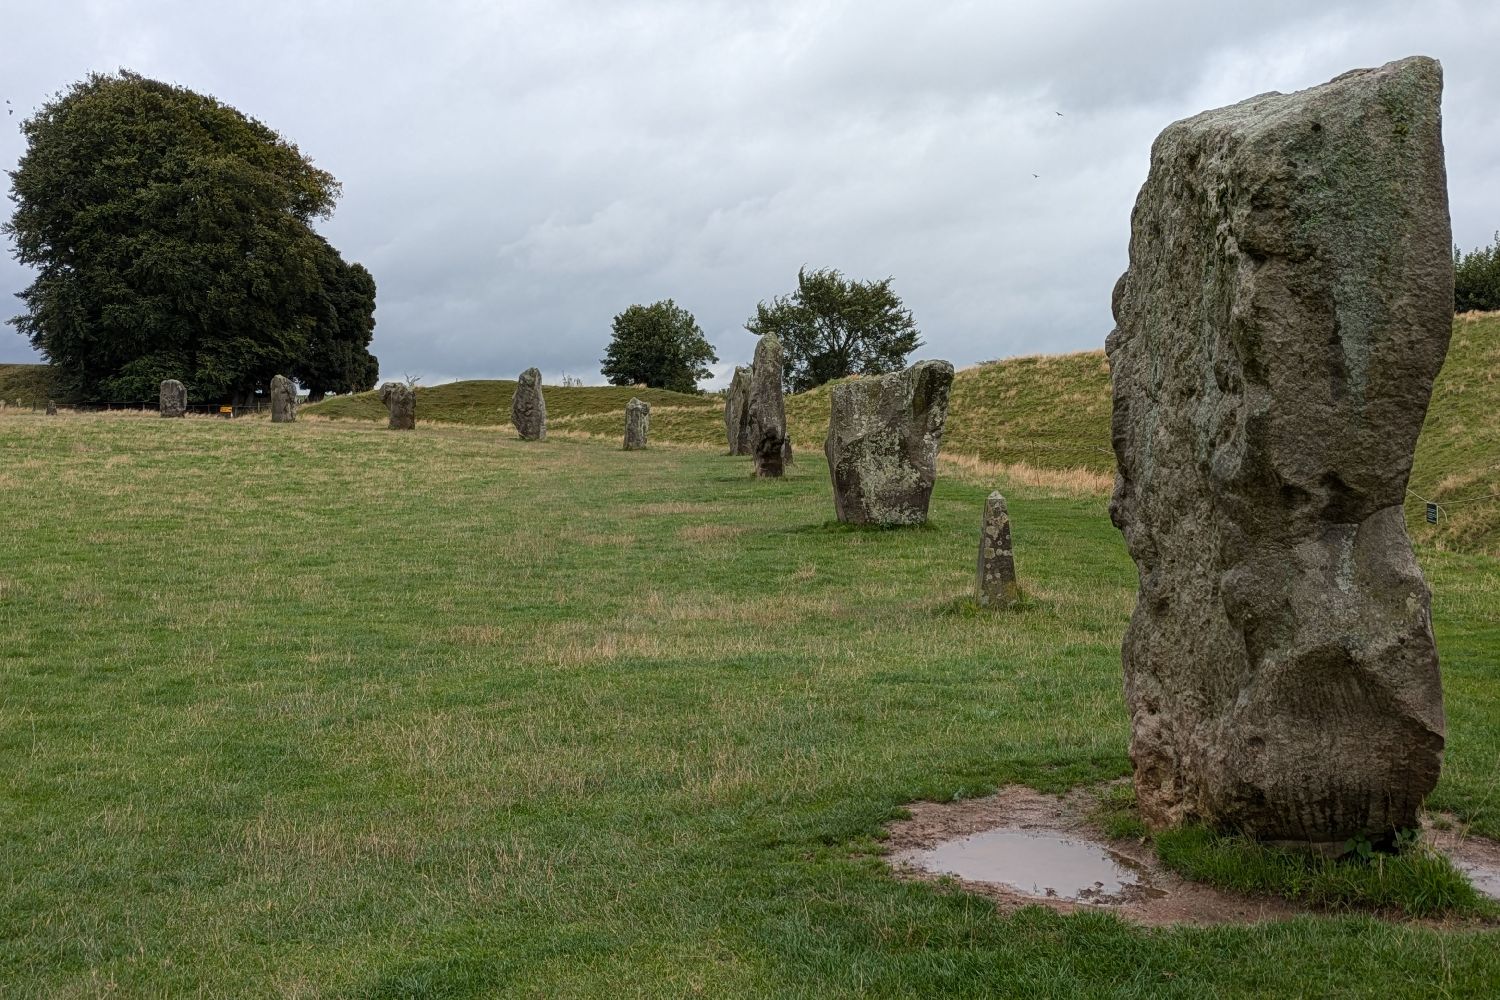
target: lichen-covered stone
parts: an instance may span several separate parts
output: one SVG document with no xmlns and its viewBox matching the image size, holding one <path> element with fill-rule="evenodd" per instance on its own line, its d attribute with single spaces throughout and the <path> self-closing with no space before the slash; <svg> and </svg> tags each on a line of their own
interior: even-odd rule
<svg viewBox="0 0 1500 1000">
<path fill-rule="evenodd" d="M 787 438 L 783 386 L 783 348 L 777 336 L 768 333 L 760 336 L 754 356 L 748 405 L 748 426 L 749 450 L 754 462 L 756 476 L 763 477 L 781 477 L 784 471 L 784 445 Z"/>
<path fill-rule="evenodd" d="M 415 428 L 415 404 L 416 398 L 414 389 L 404 383 L 392 381 L 382 384 L 380 390 L 380 398 L 387 408 L 389 417 L 389 430 L 411 430 Z"/>
<path fill-rule="evenodd" d="M 751 451 L 749 437 L 749 400 L 752 377 L 751 368 L 737 365 L 725 397 L 725 422 L 726 436 L 730 455 L 749 455 Z"/>
<path fill-rule="evenodd" d="M 977 576 L 977 601 L 982 607 L 1003 608 L 1015 604 L 1020 598 L 1012 547 L 1011 528 L 1006 502 L 1002 494 L 997 491 L 988 496 L 985 505 L 979 546 Z"/>
<path fill-rule="evenodd" d="M 174 379 L 167 379 L 160 384 L 159 405 L 159 412 L 162 417 L 184 417 L 187 410 L 188 400 L 186 387 L 181 381 Z"/>
<path fill-rule="evenodd" d="M 271 379 L 270 390 L 271 418 L 273 423 L 294 422 L 296 418 L 297 395 L 295 385 L 290 379 L 278 374 Z"/>
<path fill-rule="evenodd" d="M 522 439 L 540 441 L 546 438 L 547 420 L 545 401 L 543 396 L 540 370 L 534 367 L 528 369 L 519 376 L 512 403 L 512 421 Z"/>
<path fill-rule="evenodd" d="M 646 449 L 649 430 L 649 419 L 650 407 L 648 403 L 634 397 L 627 403 L 624 442 L 624 451 Z"/>
<path fill-rule="evenodd" d="M 829 430 L 825 445 L 838 520 L 847 524 L 912 525 L 926 522 L 954 371 L 950 362 L 929 359 L 900 372 L 846 381 L 833 387 Z"/>
<path fill-rule="evenodd" d="M 58 409 L 54 400 L 48 398 L 45 411 L 47 416 L 54 416 L 58 414 Z"/>
<path fill-rule="evenodd" d="M 1445 719 L 1426 586 L 1405 531 L 1402 506 L 1414 448 L 1450 335 L 1453 271 L 1440 117 L 1441 69 L 1432 59 L 1415 58 L 1341 76 L 1328 84 L 1291 95 L 1269 94 L 1176 123 L 1159 136 L 1133 216 L 1129 268 L 1113 292 L 1116 327 L 1107 340 L 1113 387 L 1113 441 L 1119 472 L 1110 511 L 1138 568 L 1140 593 L 1122 648 L 1136 790 L 1143 816 L 1153 828 L 1194 821 L 1267 839 L 1327 844 L 1416 826 L 1418 807 L 1439 777 Z"/>
</svg>

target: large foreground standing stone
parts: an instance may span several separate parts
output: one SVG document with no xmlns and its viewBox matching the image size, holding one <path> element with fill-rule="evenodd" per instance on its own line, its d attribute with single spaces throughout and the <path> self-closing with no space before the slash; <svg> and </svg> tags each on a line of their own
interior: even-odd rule
<svg viewBox="0 0 1500 1000">
<path fill-rule="evenodd" d="M 159 412 L 162 417 L 184 417 L 187 409 L 187 391 L 185 386 L 181 381 L 174 379 L 163 380 L 160 386 L 159 401 Z"/>
<path fill-rule="evenodd" d="M 512 403 L 512 420 L 522 440 L 544 440 L 546 435 L 546 408 L 542 390 L 540 370 L 534 367 L 520 374 Z"/>
<path fill-rule="evenodd" d="M 624 442 L 624 450 L 641 450 L 646 448 L 649 429 L 649 418 L 650 408 L 648 403 L 634 397 L 627 403 Z"/>
<path fill-rule="evenodd" d="M 833 386 L 829 432 L 825 442 L 825 451 L 832 479 L 835 509 L 839 521 L 853 524 L 912 525 L 926 522 L 954 371 L 947 361 L 928 360 L 900 372 L 849 381 Z"/>
<path fill-rule="evenodd" d="M 779 477 L 784 473 L 786 430 L 783 383 L 783 347 L 775 334 L 766 333 L 759 338 L 754 356 L 748 405 L 748 449 L 754 461 L 756 476 Z"/>
<path fill-rule="evenodd" d="M 380 389 L 380 398 L 387 408 L 389 416 L 389 429 L 398 430 L 411 430 L 415 428 L 415 392 L 413 388 L 401 382 L 391 382 L 383 383 Z"/>
<path fill-rule="evenodd" d="M 724 417 L 729 454 L 733 456 L 750 454 L 749 433 L 749 402 L 751 382 L 751 367 L 737 366 L 725 397 L 725 413 Z"/>
<path fill-rule="evenodd" d="M 1002 608 L 1015 604 L 1020 596 L 1014 561 L 1011 529 L 1006 502 L 1002 494 L 995 490 L 986 499 L 980 540 L 977 569 L 977 601 L 981 607 Z"/>
<path fill-rule="evenodd" d="M 295 422 L 296 416 L 297 397 L 295 385 L 290 379 L 278 374 L 271 379 L 270 388 L 271 418 L 272 423 Z"/>
<path fill-rule="evenodd" d="M 1415 444 L 1450 335 L 1453 271 L 1440 117 L 1441 69 L 1432 59 L 1415 58 L 1343 75 L 1331 83 L 1292 95 L 1270 94 L 1176 123 L 1160 135 L 1133 215 L 1129 268 L 1113 293 L 1117 326 L 1107 341 L 1113 384 L 1113 442 L 1119 470 L 1111 511 L 1139 571 L 1140 593 L 1122 648 L 1136 790 L 1143 816 L 1153 828 L 1192 820 L 1265 838 L 1327 844 L 1416 826 L 1418 807 L 1438 778 L 1445 722 L 1427 589 L 1404 529 L 1402 506 Z"/>
</svg>

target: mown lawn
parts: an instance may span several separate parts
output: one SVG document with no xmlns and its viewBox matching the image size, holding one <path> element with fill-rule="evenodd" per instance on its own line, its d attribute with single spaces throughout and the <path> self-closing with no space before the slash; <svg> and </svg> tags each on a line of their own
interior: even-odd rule
<svg viewBox="0 0 1500 1000">
<path fill-rule="evenodd" d="M 398 434 L 361 424 L 0 416 L 0 658 L 0 995 L 23 997 L 933 996 L 1500 995 L 1500 933 L 1325 917 L 1254 928 L 1141 931 L 1105 915 L 999 914 L 982 898 L 891 878 L 876 856 L 880 827 L 911 799 L 968 796 L 1017 780 L 1053 790 L 1127 773 L 1117 643 L 1133 598 L 1133 573 L 1100 498 L 1008 489 L 1028 608 L 1002 615 L 964 615 L 984 485 L 942 481 L 928 530 L 852 532 L 834 528 L 825 468 L 812 448 L 783 482 L 750 479 L 747 461 L 687 447 L 627 454 L 606 443 L 563 439 L 527 445 L 500 431 L 445 426 Z M 1500 835 L 1499 563 L 1426 550 L 1449 699 L 1449 757 L 1435 802 Z"/>
</svg>

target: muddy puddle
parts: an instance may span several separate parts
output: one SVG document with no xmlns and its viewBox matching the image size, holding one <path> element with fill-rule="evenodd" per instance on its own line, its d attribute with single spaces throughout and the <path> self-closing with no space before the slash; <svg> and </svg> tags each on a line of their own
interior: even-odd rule
<svg viewBox="0 0 1500 1000">
<path fill-rule="evenodd" d="M 1310 911 L 1283 900 L 1242 897 L 1183 879 L 1162 867 L 1149 846 L 1135 841 L 1108 841 L 1087 817 L 1097 802 L 1095 790 L 1081 789 L 1060 797 L 1012 786 L 986 798 L 950 803 L 914 803 L 909 818 L 891 825 L 887 859 L 901 876 L 925 880 L 958 879 L 967 890 L 989 897 L 1004 910 L 1039 904 L 1064 913 L 1086 910 L 1107 911 L 1144 925 L 1249 923 L 1293 917 Z M 1455 833 L 1458 825 L 1445 821 L 1443 831 L 1429 827 L 1424 838 L 1453 859 L 1480 892 L 1500 899 L 1500 844 Z"/>
<path fill-rule="evenodd" d="M 946 841 L 931 849 L 908 852 L 906 863 L 932 874 L 953 876 L 962 880 L 1003 885 L 1029 895 L 1068 900 L 1098 902 L 1122 901 L 1130 895 L 1149 890 L 1140 872 L 1130 861 L 1100 846 L 1075 838 L 1037 830 L 997 829 Z"/>
</svg>

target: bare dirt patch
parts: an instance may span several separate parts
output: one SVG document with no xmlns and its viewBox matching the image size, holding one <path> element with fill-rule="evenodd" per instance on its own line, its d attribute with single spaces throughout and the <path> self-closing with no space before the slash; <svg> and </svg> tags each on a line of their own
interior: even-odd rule
<svg viewBox="0 0 1500 1000">
<path fill-rule="evenodd" d="M 1161 867 L 1148 845 L 1133 841 L 1107 840 L 1087 818 L 1097 799 L 1088 789 L 1079 789 L 1059 797 L 1012 785 L 991 796 L 952 803 L 917 802 L 910 807 L 910 817 L 891 825 L 888 860 L 901 877 L 937 882 L 954 877 L 942 871 L 943 856 L 933 865 L 934 851 L 956 840 L 998 830 L 1029 832 L 1044 841 L 1069 845 L 1069 852 L 1059 847 L 1050 867 L 1069 864 L 1064 854 L 1076 853 L 1082 873 L 1083 857 L 1078 847 L 1092 847 L 1127 875 L 1118 887 L 1095 875 L 1104 885 L 1071 895 L 1066 889 L 1048 896 L 1045 884 L 1034 894 L 1004 880 L 1011 874 L 997 872 L 993 880 L 957 879 L 964 888 L 990 898 L 1004 911 L 1037 904 L 1065 914 L 1086 910 L 1112 912 L 1127 920 L 1147 926 L 1241 924 L 1287 918 L 1306 911 L 1280 900 L 1241 897 L 1185 880 Z M 1047 869 L 1033 852 L 1024 862 L 1021 881 L 1033 880 Z"/>
</svg>

